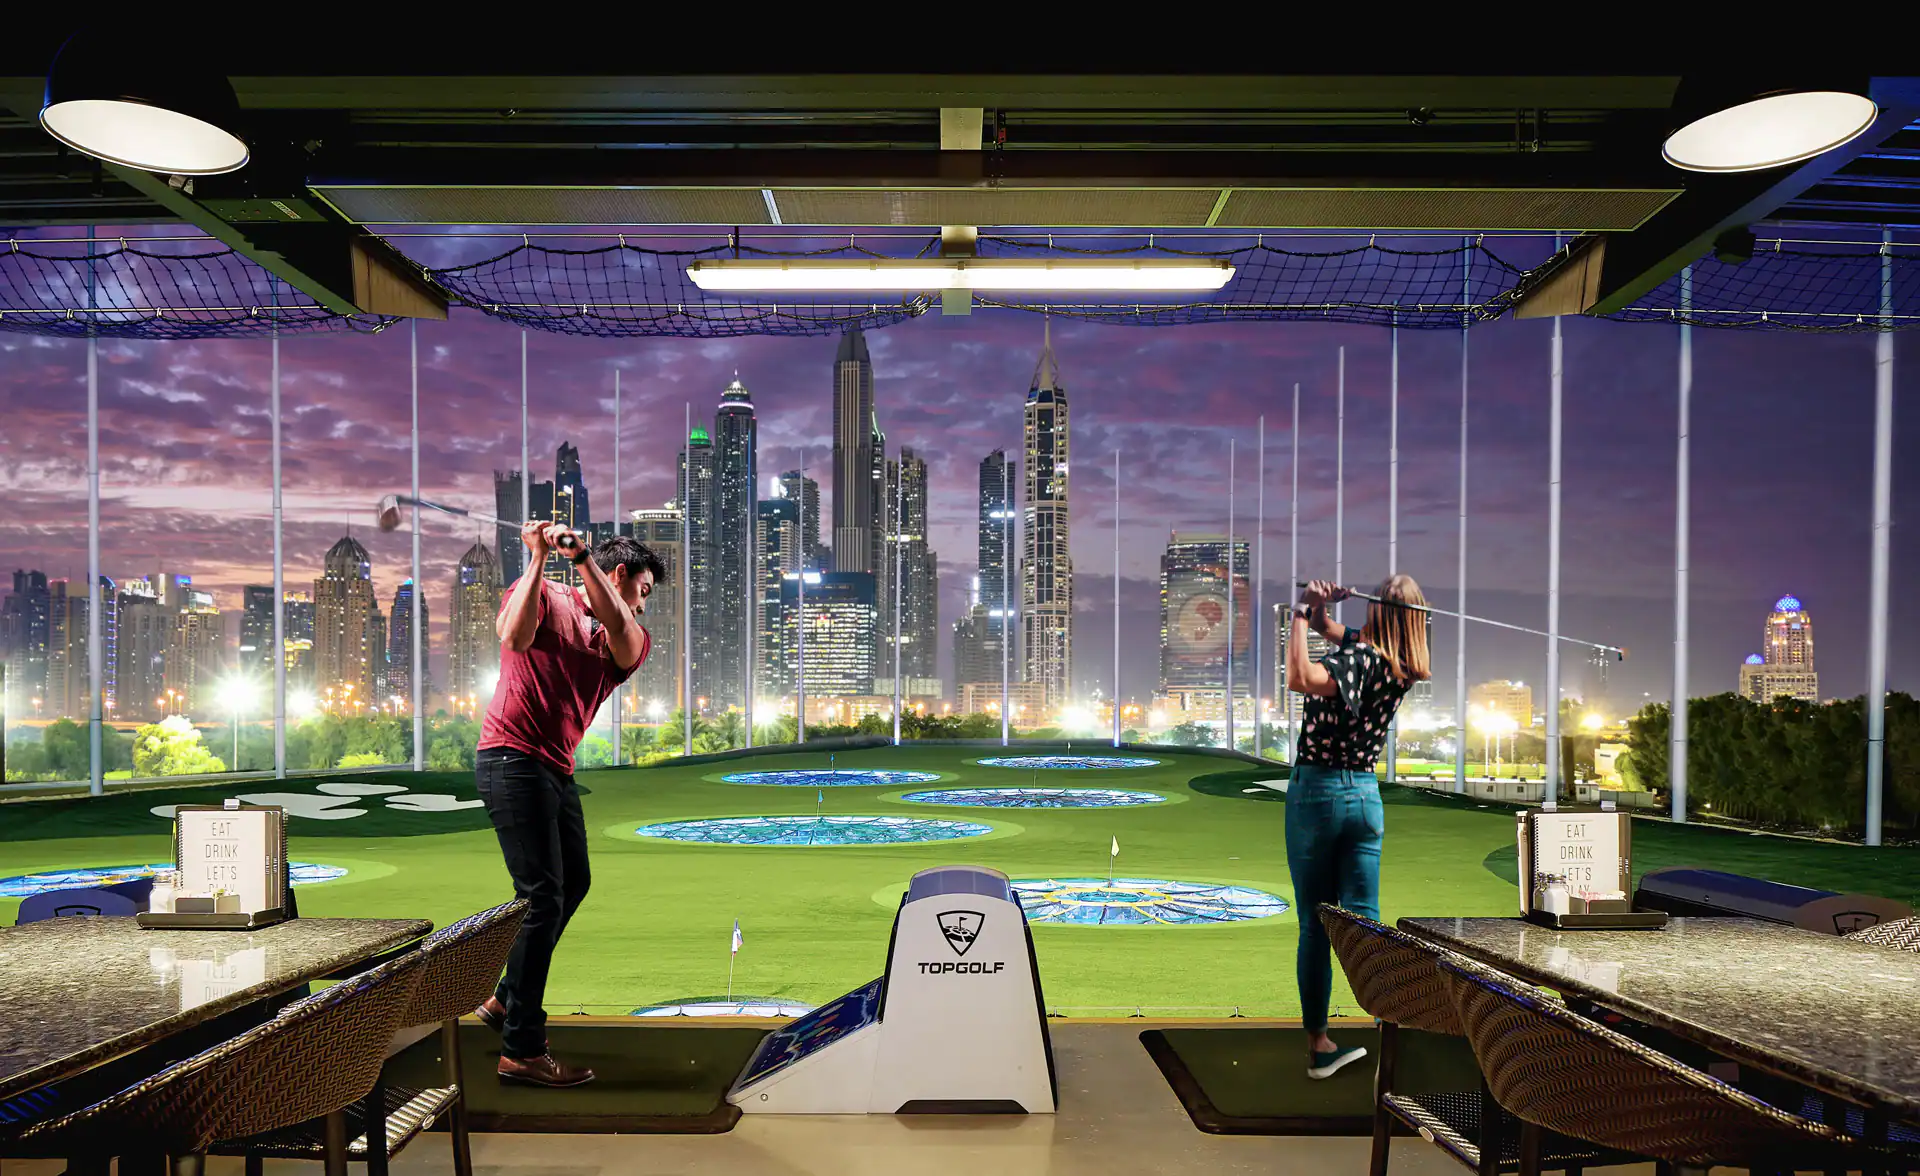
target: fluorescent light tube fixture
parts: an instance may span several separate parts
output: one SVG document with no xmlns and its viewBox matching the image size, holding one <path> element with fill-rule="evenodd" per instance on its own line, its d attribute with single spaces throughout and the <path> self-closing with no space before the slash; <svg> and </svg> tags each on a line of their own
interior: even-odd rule
<svg viewBox="0 0 1920 1176">
<path fill-rule="evenodd" d="M 690 264 L 686 275 L 700 290 L 719 293 L 772 293 L 798 291 L 869 293 L 905 293 L 954 289 L 982 292 L 1081 292 L 1085 291 L 1203 293 L 1220 290 L 1236 273 L 1230 263 L 1171 259 L 1131 260 L 1079 260 L 973 259 L 925 260 L 757 259 L 701 259 Z"/>
</svg>

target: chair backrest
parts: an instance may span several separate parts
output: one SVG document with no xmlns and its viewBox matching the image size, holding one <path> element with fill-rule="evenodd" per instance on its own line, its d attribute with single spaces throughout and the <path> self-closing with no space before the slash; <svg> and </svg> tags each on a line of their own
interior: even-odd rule
<svg viewBox="0 0 1920 1176">
<path fill-rule="evenodd" d="M 425 959 L 415 950 L 291 1005 L 262 1025 L 170 1067 L 105 1100 L 23 1132 L 22 1139 L 59 1137 L 62 1146 L 110 1154 L 147 1150 L 187 1155 L 216 1142 L 296 1125 L 349 1105 L 368 1094 L 379 1076 L 387 1046 L 400 1025 L 423 970 Z"/>
<path fill-rule="evenodd" d="M 417 1025 L 445 1021 L 470 1013 L 494 993 L 509 952 L 529 909 L 528 901 L 517 899 L 469 916 L 434 933 L 421 944 L 420 952 L 427 964 L 402 1024 Z"/>
<path fill-rule="evenodd" d="M 1879 923 L 1848 934 L 1845 938 L 1874 946 L 1920 953 L 1920 914 L 1900 919 Z"/>
<path fill-rule="evenodd" d="M 1844 1137 L 1822 1125 L 1786 1113 L 1580 1015 L 1508 976 L 1465 960 L 1451 958 L 1441 963 L 1479 1066 L 1497 1102 L 1519 1118 L 1575 1138 L 1684 1165 L 1791 1167 L 1791 1157 L 1808 1149 L 1841 1142 Z"/>
<path fill-rule="evenodd" d="M 1370 1015 L 1407 1028 L 1456 1036 L 1464 1035 L 1450 989 L 1438 966 L 1443 953 L 1438 947 L 1354 912 L 1323 903 L 1318 912 L 1337 956 L 1360 1005 Z"/>
<path fill-rule="evenodd" d="M 132 917 L 139 912 L 134 900 L 124 895 L 103 889 L 67 889 L 31 895 L 22 900 L 16 919 L 17 926 L 60 917 L 82 916 Z"/>
</svg>

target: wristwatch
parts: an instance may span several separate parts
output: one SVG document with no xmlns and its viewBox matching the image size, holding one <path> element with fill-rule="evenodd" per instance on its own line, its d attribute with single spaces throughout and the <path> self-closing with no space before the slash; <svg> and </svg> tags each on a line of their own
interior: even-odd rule
<svg viewBox="0 0 1920 1176">
<path fill-rule="evenodd" d="M 1294 616 L 1302 620 L 1310 621 L 1313 608 L 1305 602 L 1300 602 L 1295 604 L 1292 611 Z"/>
<path fill-rule="evenodd" d="M 592 557 L 591 549 L 583 546 L 578 553 L 570 558 L 570 561 L 573 566 L 577 567 L 583 564 Z"/>
</svg>

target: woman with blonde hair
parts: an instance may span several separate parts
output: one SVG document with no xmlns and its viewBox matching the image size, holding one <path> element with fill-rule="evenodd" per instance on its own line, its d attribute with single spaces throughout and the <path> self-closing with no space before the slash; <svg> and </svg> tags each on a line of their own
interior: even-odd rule
<svg viewBox="0 0 1920 1176">
<path fill-rule="evenodd" d="M 1380 858 L 1385 818 L 1374 767 L 1397 708 L 1414 683 L 1430 678 L 1425 598 L 1413 578 L 1396 573 L 1381 584 L 1364 628 L 1356 631 L 1330 618 L 1328 607 L 1350 595 L 1345 587 L 1317 580 L 1308 584 L 1294 609 L 1286 651 L 1285 687 L 1306 696 L 1303 725 L 1293 760 L 1286 800 L 1286 846 L 1300 932 L 1295 965 L 1305 1026 L 1309 1036 L 1309 1078 L 1326 1078 L 1367 1052 L 1361 1047 L 1338 1047 L 1326 1033 L 1332 981 L 1330 945 L 1316 910 L 1325 902 L 1377 920 Z M 1309 659 L 1308 625 L 1335 647 L 1318 662 Z"/>
</svg>

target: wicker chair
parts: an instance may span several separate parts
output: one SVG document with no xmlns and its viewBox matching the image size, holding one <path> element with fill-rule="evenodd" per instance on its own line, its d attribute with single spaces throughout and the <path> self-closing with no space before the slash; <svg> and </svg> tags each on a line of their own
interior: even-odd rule
<svg viewBox="0 0 1920 1176">
<path fill-rule="evenodd" d="M 1536 1154 L 1523 1154 L 1522 1123 L 1502 1111 L 1483 1080 L 1480 1090 L 1411 1095 L 1393 1089 L 1401 1028 L 1456 1037 L 1465 1036 L 1449 987 L 1438 966 L 1444 949 L 1360 915 L 1323 903 L 1318 912 L 1360 1006 L 1382 1023 L 1376 1069 L 1371 1176 L 1383 1176 L 1387 1170 L 1393 1119 L 1399 1120 L 1467 1167 L 1488 1176 L 1502 1171 L 1560 1169 L 1576 1174 L 1586 1165 L 1645 1162 L 1642 1157 L 1614 1154 L 1576 1139 L 1544 1134 L 1530 1140 Z"/>
<path fill-rule="evenodd" d="M 1877 924 L 1848 934 L 1845 938 L 1874 946 L 1911 952 L 1920 952 L 1920 914 Z"/>
<path fill-rule="evenodd" d="M 1760 1172 L 1885 1169 L 1898 1163 L 1896 1157 L 1824 1125 L 1781 1110 L 1584 1017 L 1497 972 L 1461 959 L 1441 963 L 1480 1067 L 1499 1103 L 1527 1124 L 1526 1132 L 1557 1131 L 1656 1158 L 1662 1176 L 1682 1168 L 1743 1167 Z"/>
<path fill-rule="evenodd" d="M 218 1139 L 257 1133 L 322 1117 L 328 1126 L 325 1157 L 329 1174 L 346 1172 L 343 1108 L 365 1096 L 377 1079 L 389 1043 L 407 1011 L 425 962 L 417 953 L 389 962 L 288 1007 L 280 1016 L 73 1113 L 31 1126 L 0 1146 L 4 1155 L 68 1157 L 74 1172 L 104 1172 L 112 1157 L 168 1157 L 177 1173 L 199 1172 L 206 1150 Z"/>
<path fill-rule="evenodd" d="M 430 935 L 414 954 L 424 961 L 423 973 L 400 1024 L 403 1028 L 388 1045 L 388 1058 L 436 1032 L 440 1033 L 447 1085 L 417 1089 L 377 1082 L 364 1101 L 346 1111 L 348 1157 L 367 1162 L 369 1176 L 383 1176 L 389 1159 L 444 1116 L 448 1117 L 456 1176 L 471 1176 L 472 1170 L 457 1021 L 492 995 L 529 905 L 518 899 L 467 917 Z M 269 1133 L 221 1142 L 208 1149 L 212 1154 L 245 1155 L 247 1176 L 260 1176 L 265 1158 L 320 1159 L 324 1148 L 324 1122 L 318 1119 Z"/>
</svg>

